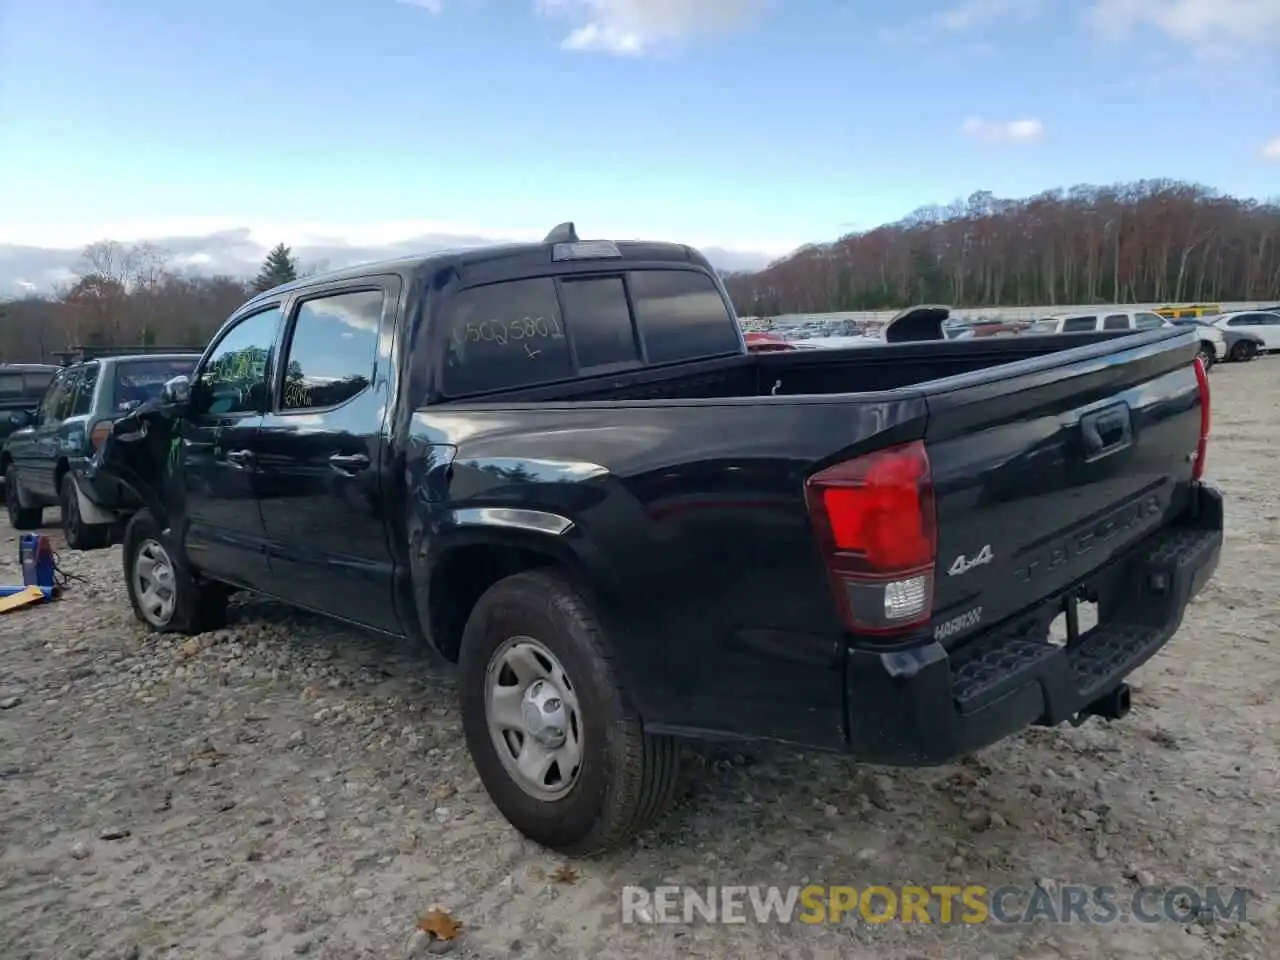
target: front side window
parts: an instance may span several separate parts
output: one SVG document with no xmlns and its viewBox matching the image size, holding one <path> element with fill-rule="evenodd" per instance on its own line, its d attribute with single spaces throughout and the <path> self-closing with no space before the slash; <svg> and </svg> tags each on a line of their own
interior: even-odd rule
<svg viewBox="0 0 1280 960">
<path fill-rule="evenodd" d="M 1152 329 L 1164 326 L 1165 322 L 1161 316 L 1153 313 L 1139 313 L 1136 317 L 1136 327 L 1143 330 Z"/>
<path fill-rule="evenodd" d="M 40 410 L 40 423 L 49 424 L 66 419 L 70 414 L 74 381 L 74 370 L 64 370 L 57 375 L 42 400 Z"/>
<path fill-rule="evenodd" d="M 280 408 L 286 410 L 325 408 L 344 403 L 362 392 L 372 382 L 385 293 L 379 289 L 347 292 L 306 300 L 299 305 L 287 348 Z"/>
<path fill-rule="evenodd" d="M 221 415 L 256 412 L 263 408 L 267 367 L 281 316 L 280 308 L 276 306 L 244 318 L 228 331 L 210 355 L 193 386 L 194 409 L 198 413 Z"/>
</svg>

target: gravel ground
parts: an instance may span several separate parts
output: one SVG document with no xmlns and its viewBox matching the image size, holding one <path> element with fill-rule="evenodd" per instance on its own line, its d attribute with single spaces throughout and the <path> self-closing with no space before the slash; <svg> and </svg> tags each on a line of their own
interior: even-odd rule
<svg viewBox="0 0 1280 960">
<path fill-rule="evenodd" d="M 59 602 L 0 616 L 0 956 L 24 958 L 399 958 L 441 953 L 469 957 L 918 958 L 1270 957 L 1280 945 L 1277 911 L 1279 749 L 1272 725 L 1280 718 L 1280 628 L 1276 627 L 1280 492 L 1266 463 L 1280 447 L 1280 359 L 1215 370 L 1210 476 L 1228 492 L 1229 544 L 1215 580 L 1195 604 L 1175 642 L 1136 676 L 1134 712 L 1123 723 L 1029 732 L 951 767 L 922 771 L 872 769 L 832 756 L 769 748 L 740 753 L 690 749 L 680 804 L 662 824 L 622 853 L 570 865 L 518 837 L 483 794 L 462 742 L 449 671 L 423 654 L 259 600 L 239 602 L 230 628 L 193 639 L 151 637 L 131 618 L 121 581 L 119 550 L 62 556 L 64 568 L 82 577 Z M 1249 888 L 1248 921 L 996 926 L 873 924 L 624 925 L 618 908 L 622 886 L 664 884 L 1035 884 L 1097 883 L 1115 886 L 1123 899 L 1140 884 Z M 419 916 L 440 906 L 464 926 L 453 940 L 414 931 Z M 19 582 L 15 532 L 0 525 L 2 582 Z"/>
</svg>

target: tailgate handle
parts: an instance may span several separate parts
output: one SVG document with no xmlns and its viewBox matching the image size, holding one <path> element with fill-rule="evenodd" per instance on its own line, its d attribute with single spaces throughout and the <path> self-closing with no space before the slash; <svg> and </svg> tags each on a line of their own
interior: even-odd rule
<svg viewBox="0 0 1280 960">
<path fill-rule="evenodd" d="M 1129 446 L 1132 441 L 1132 433 L 1129 408 L 1125 405 L 1087 415 L 1081 419 L 1081 424 L 1084 440 L 1086 459 L 1091 460 L 1107 455 Z"/>
</svg>

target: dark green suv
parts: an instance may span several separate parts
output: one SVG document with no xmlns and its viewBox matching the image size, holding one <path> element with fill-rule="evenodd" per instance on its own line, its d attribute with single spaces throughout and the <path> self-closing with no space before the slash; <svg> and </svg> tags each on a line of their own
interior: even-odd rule
<svg viewBox="0 0 1280 960">
<path fill-rule="evenodd" d="M 0 472 L 4 472 L 9 522 L 17 531 L 39 528 L 45 507 L 57 505 L 61 508 L 63 532 L 71 549 L 93 549 L 107 545 L 113 538 L 113 524 L 98 522 L 93 504 L 124 496 L 123 491 L 94 491 L 87 501 L 77 485 L 88 482 L 80 473 L 117 418 L 159 394 L 163 384 L 174 376 L 190 374 L 199 358 L 197 354 L 165 354 L 100 358 L 57 369 L 34 414 L 16 409 L 6 417 L 11 432 L 0 451 Z"/>
</svg>

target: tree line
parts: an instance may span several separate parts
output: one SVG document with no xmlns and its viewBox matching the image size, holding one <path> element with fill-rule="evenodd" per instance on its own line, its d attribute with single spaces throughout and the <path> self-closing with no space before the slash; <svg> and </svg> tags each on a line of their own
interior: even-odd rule
<svg viewBox="0 0 1280 960">
<path fill-rule="evenodd" d="M 1149 180 L 1112 186 L 1075 186 L 1013 201 L 983 191 L 949 205 L 920 208 L 899 222 L 843 237 L 833 243 L 808 246 L 759 272 L 730 275 L 725 282 L 741 315 L 889 309 L 925 302 L 971 307 L 1063 304 L 1280 300 L 1280 201 L 1260 202 L 1226 196 L 1202 186 L 1167 180 Z"/>
<path fill-rule="evenodd" d="M 255 293 L 297 278 L 301 271 L 289 248 L 282 243 L 269 252 L 257 277 L 247 279 L 221 275 L 208 276 L 173 270 L 168 252 L 150 243 L 128 245 L 106 239 L 86 246 L 75 267 L 76 279 L 47 296 L 33 295 L 0 303 L 0 362 L 56 362 L 59 352 L 78 347 L 172 347 L 201 350 L 225 319 Z"/>
<path fill-rule="evenodd" d="M 1072 187 L 1013 201 L 983 191 L 949 205 L 920 208 L 899 222 L 807 247 L 759 272 L 728 274 L 726 283 L 739 315 L 891 309 L 924 302 L 977 307 L 1131 302 L 1280 301 L 1280 203 L 1231 198 L 1201 186 L 1166 180 L 1150 180 L 1126 185 Z M 50 296 L 32 296 L 0 304 L 0 361 L 49 361 L 67 347 L 161 345 L 201 348 L 229 314 L 255 292 L 298 277 L 299 267 L 284 243 L 271 250 L 255 279 L 201 275 L 173 270 L 166 252 L 150 244 L 125 245 L 105 239 L 84 249 L 75 281 Z"/>
</svg>

